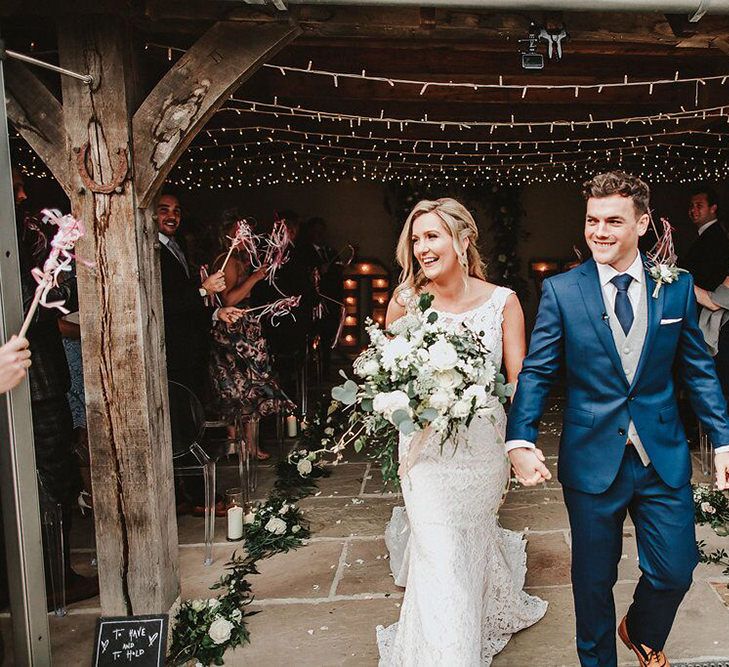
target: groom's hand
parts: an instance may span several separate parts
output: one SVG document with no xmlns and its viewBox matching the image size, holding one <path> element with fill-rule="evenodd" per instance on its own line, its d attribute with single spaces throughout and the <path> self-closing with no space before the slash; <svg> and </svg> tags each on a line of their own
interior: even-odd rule
<svg viewBox="0 0 729 667">
<path fill-rule="evenodd" d="M 518 482 L 525 486 L 534 486 L 543 481 L 551 479 L 551 473 L 544 464 L 545 458 L 541 450 L 524 447 L 519 447 L 509 451 L 508 454 Z"/>
<path fill-rule="evenodd" d="M 715 454 L 716 479 L 718 490 L 725 490 L 729 489 L 729 451 Z"/>
</svg>

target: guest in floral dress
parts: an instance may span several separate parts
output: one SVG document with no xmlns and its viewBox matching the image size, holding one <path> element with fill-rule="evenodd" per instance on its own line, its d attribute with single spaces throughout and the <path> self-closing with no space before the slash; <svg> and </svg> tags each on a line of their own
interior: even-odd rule
<svg viewBox="0 0 729 667">
<path fill-rule="evenodd" d="M 245 429 L 245 441 L 251 452 L 260 460 L 268 459 L 270 455 L 261 449 L 255 436 L 255 425 L 260 417 L 265 417 L 282 412 L 294 412 L 295 406 L 281 389 L 272 369 L 266 340 L 262 336 L 261 325 L 254 315 L 245 314 L 233 326 L 218 322 L 213 325 L 210 373 L 210 395 L 212 407 L 224 416 L 242 419 Z M 250 262 L 236 248 L 224 268 L 226 288 L 220 295 L 222 306 L 235 305 L 245 309 L 252 288 L 265 277 L 266 266 L 251 272 Z M 221 247 L 226 250 L 214 261 L 216 271 L 222 264 L 230 244 L 228 237 L 234 235 L 235 221 L 223 225 L 224 232 L 221 238 Z"/>
</svg>

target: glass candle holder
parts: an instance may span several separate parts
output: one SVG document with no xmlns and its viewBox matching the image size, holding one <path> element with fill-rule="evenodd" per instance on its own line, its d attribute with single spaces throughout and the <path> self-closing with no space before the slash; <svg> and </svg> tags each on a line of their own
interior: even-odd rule
<svg viewBox="0 0 729 667">
<path fill-rule="evenodd" d="M 227 511 L 227 541 L 240 541 L 243 537 L 243 518 L 245 513 L 244 502 L 244 494 L 241 488 L 236 487 L 226 490 L 225 495 L 225 504 Z"/>
</svg>

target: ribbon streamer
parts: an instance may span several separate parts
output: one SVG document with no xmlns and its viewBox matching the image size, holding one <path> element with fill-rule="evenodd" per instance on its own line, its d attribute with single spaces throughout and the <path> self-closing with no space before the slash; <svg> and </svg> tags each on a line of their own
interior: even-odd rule
<svg viewBox="0 0 729 667">
<path fill-rule="evenodd" d="M 49 292 L 53 288 L 58 286 L 58 282 L 61 272 L 72 272 L 72 263 L 75 258 L 72 252 L 78 239 L 84 235 L 85 230 L 82 222 L 69 215 L 62 215 L 58 209 L 43 209 L 43 222 L 58 225 L 58 230 L 51 241 L 51 251 L 42 268 L 36 267 L 30 272 L 37 283 L 35 295 L 19 333 L 20 338 L 25 336 L 39 304 L 47 308 L 55 308 L 67 315 L 70 311 L 64 307 L 65 300 L 48 301 Z"/>
<path fill-rule="evenodd" d="M 295 321 L 295 317 L 291 311 L 300 305 L 301 295 L 286 297 L 265 305 L 252 308 L 246 310 L 246 315 L 256 311 L 260 311 L 256 317 L 259 321 L 264 318 L 269 318 L 272 326 L 278 326 L 278 320 L 286 315 L 290 315 Z"/>
</svg>

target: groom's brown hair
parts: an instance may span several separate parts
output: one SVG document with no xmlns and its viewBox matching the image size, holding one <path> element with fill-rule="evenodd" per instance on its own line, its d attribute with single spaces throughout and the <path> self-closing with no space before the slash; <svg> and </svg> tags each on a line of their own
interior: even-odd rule
<svg viewBox="0 0 729 667">
<path fill-rule="evenodd" d="M 583 184 L 583 196 L 585 200 L 592 198 L 602 198 L 617 194 L 624 197 L 632 198 L 636 212 L 640 216 L 649 212 L 650 190 L 648 185 L 638 177 L 621 171 L 611 171 L 597 175 Z"/>
</svg>

